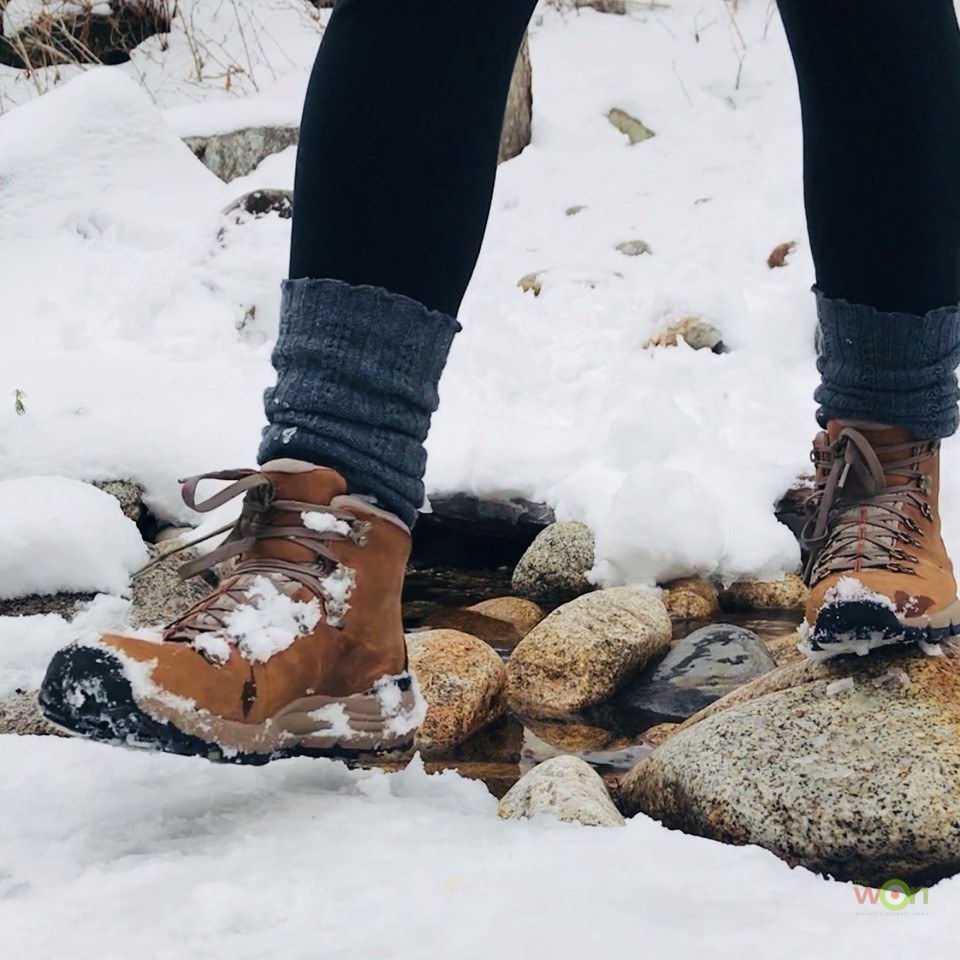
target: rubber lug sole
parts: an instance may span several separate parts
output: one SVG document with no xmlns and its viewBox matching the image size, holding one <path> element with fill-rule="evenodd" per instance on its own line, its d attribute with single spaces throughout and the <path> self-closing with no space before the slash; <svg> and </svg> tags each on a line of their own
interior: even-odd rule
<svg viewBox="0 0 960 960">
<path fill-rule="evenodd" d="M 198 757 L 217 762 L 259 766 L 275 760 L 305 756 L 342 760 L 353 766 L 382 757 L 406 758 L 414 743 L 383 751 L 356 751 L 337 746 L 320 749 L 297 747 L 261 753 L 226 751 L 218 745 L 184 732 L 169 722 L 160 722 L 147 714 L 137 705 L 132 688 L 119 661 L 104 650 L 86 646 L 72 646 L 60 650 L 52 659 L 40 690 L 39 704 L 46 719 L 66 733 L 112 745 Z"/>
<path fill-rule="evenodd" d="M 960 624 L 951 623 L 942 627 L 917 627 L 904 624 L 888 606 L 868 600 L 859 600 L 826 606 L 822 608 L 812 629 L 800 649 L 811 659 L 822 660 L 845 654 L 865 655 L 877 648 L 896 645 L 934 646 L 951 637 L 960 635 Z"/>
</svg>

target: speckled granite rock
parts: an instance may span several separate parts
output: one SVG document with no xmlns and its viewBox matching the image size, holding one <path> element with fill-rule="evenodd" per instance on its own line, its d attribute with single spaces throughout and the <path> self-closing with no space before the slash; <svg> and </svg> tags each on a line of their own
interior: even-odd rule
<svg viewBox="0 0 960 960">
<path fill-rule="evenodd" d="M 142 508 L 142 501 L 144 490 L 140 484 L 129 480 L 101 480 L 93 481 L 92 485 L 115 497 L 119 501 L 123 514 L 135 522 L 139 520 Z"/>
<path fill-rule="evenodd" d="M 521 819 L 548 813 L 561 821 L 576 822 L 589 826 L 623 826 L 626 822 L 614 805 L 602 778 L 584 761 L 576 757 L 564 756 L 544 761 L 521 778 L 499 802 L 498 815 L 504 819 Z"/>
<path fill-rule="evenodd" d="M 594 537 L 588 526 L 576 521 L 562 521 L 550 525 L 539 534 L 524 554 L 514 571 L 512 582 L 515 592 L 532 599 L 552 603 L 563 602 L 595 589 L 586 579 L 586 573 L 594 566 Z"/>
<path fill-rule="evenodd" d="M 720 609 L 718 590 L 707 581 L 696 579 L 683 579 L 664 584 L 661 598 L 666 608 L 671 620 L 694 619 L 710 619 L 718 613 Z"/>
<path fill-rule="evenodd" d="M 878 886 L 892 877 L 926 885 L 960 870 L 960 673 L 956 654 L 934 658 L 913 650 L 878 652 L 867 658 L 843 658 L 823 664 L 797 663 L 780 668 L 700 712 L 633 769 L 623 783 L 622 797 L 630 811 L 648 814 L 672 828 L 730 843 L 762 845 L 785 860 L 842 879 Z"/>
<path fill-rule="evenodd" d="M 621 696 L 633 708 L 674 720 L 684 719 L 748 682 L 773 670 L 777 664 L 759 637 L 750 630 L 726 624 L 710 624 L 677 641 L 652 673 L 646 673 L 630 682 Z"/>
<path fill-rule="evenodd" d="M 665 722 L 654 725 L 643 732 L 642 737 L 643 742 L 657 748 L 676 731 L 680 726 L 680 724 L 671 722 Z"/>
<path fill-rule="evenodd" d="M 800 577 L 795 574 L 788 574 L 780 581 L 743 581 L 732 585 L 720 595 L 722 608 L 732 610 L 802 610 L 806 602 L 808 591 Z"/>
<path fill-rule="evenodd" d="M 37 691 L 26 693 L 17 693 L 0 700 L 0 734 L 67 736 L 47 722 L 40 711 Z"/>
<path fill-rule="evenodd" d="M 496 648 L 504 650 L 513 649 L 533 627 L 544 618 L 545 613 L 539 606 L 531 601 L 513 597 L 504 597 L 484 601 L 467 608 L 439 609 L 430 612 L 425 621 L 425 626 L 458 630 L 479 638 Z"/>
<path fill-rule="evenodd" d="M 520 713 L 536 716 L 562 715 L 608 699 L 637 671 L 668 648 L 671 640 L 671 623 L 661 600 L 650 592 L 623 587 L 618 587 L 587 594 L 555 610 L 527 635 L 513 652 L 507 666 L 510 699 Z"/>
<path fill-rule="evenodd" d="M 767 649 L 776 662 L 777 666 L 783 666 L 790 663 L 800 662 L 806 659 L 797 647 L 801 640 L 798 631 L 793 633 L 765 638 L 764 642 Z"/>
<path fill-rule="evenodd" d="M 522 638 L 544 619 L 546 612 L 537 604 L 527 599 L 516 597 L 508 596 L 483 601 L 468 608 L 485 616 L 504 621 L 513 625 Z"/>
<path fill-rule="evenodd" d="M 132 580 L 131 589 L 132 602 L 131 620 L 133 627 L 166 625 L 211 591 L 211 586 L 201 577 L 195 577 L 188 581 L 181 580 L 178 572 L 180 565 L 196 556 L 195 551 L 185 551 L 159 563 Z M 149 545 L 150 559 L 153 560 L 169 551 L 162 545 Z"/>
<path fill-rule="evenodd" d="M 454 746 L 502 715 L 506 708 L 505 688 L 506 674 L 503 663 L 494 650 L 480 639 L 455 630 L 439 629 L 408 635 L 407 642 L 411 667 L 416 675 L 428 707 L 425 721 L 417 735 L 417 747 L 426 756 L 435 755 Z"/>
</svg>

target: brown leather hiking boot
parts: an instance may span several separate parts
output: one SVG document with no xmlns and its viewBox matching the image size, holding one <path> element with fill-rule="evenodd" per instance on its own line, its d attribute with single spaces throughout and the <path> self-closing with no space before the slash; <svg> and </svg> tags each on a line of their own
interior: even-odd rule
<svg viewBox="0 0 960 960">
<path fill-rule="evenodd" d="M 942 539 L 938 509 L 939 483 L 939 440 L 914 440 L 908 430 L 856 421 L 830 421 L 826 432 L 817 436 L 811 456 L 816 468 L 817 489 L 808 506 L 809 518 L 800 540 L 808 554 L 804 577 L 811 589 L 804 625 L 807 655 L 823 658 L 853 651 L 862 655 L 875 647 L 902 642 L 934 643 L 960 632 L 960 606 L 952 567 Z"/>
<path fill-rule="evenodd" d="M 224 559 L 239 559 L 214 592 L 154 636 L 102 636 L 97 643 L 76 643 L 55 654 L 41 689 L 41 707 L 49 720 L 73 733 L 108 742 L 246 763 L 263 763 L 280 756 L 350 756 L 409 747 L 426 710 L 408 667 L 401 620 L 401 589 L 410 546 L 410 532 L 396 517 L 346 493 L 346 483 L 337 472 L 290 459 L 267 463 L 261 471 L 243 470 L 209 474 L 185 480 L 183 494 L 188 506 L 206 512 L 245 492 L 242 514 L 224 543 L 210 554 L 181 568 L 181 576 L 189 577 Z M 196 486 L 203 479 L 234 482 L 199 505 L 195 500 Z"/>
</svg>

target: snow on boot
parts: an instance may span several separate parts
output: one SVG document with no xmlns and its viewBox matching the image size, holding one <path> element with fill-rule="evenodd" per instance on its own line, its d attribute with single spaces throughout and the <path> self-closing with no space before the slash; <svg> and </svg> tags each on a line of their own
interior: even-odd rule
<svg viewBox="0 0 960 960">
<path fill-rule="evenodd" d="M 183 500 L 194 509 L 209 511 L 244 493 L 242 513 L 222 544 L 206 556 L 184 565 L 180 572 L 186 579 L 223 560 L 236 560 L 216 590 L 173 623 L 152 635 L 105 635 L 91 643 L 75 643 L 57 652 L 47 671 L 39 697 L 45 717 L 68 732 L 106 742 L 243 763 L 263 763 L 278 757 L 301 755 L 356 758 L 364 754 L 408 748 L 426 709 L 408 665 L 401 621 L 401 589 L 410 546 L 409 529 L 395 516 L 346 494 L 346 483 L 337 472 L 294 460 L 276 460 L 257 470 L 238 470 L 200 475 L 184 482 Z M 204 479 L 233 482 L 202 503 L 195 502 L 197 484 Z"/>
<path fill-rule="evenodd" d="M 808 505 L 809 517 L 800 539 L 806 552 L 805 580 L 811 589 L 803 628 L 806 654 L 820 660 L 852 651 L 862 655 L 877 647 L 897 643 L 933 644 L 960 632 L 960 608 L 952 566 L 943 544 L 938 506 L 939 486 L 939 440 L 914 440 L 909 432 L 900 428 L 860 422 L 835 420 L 815 439 L 812 458 L 816 468 L 816 492 Z"/>
</svg>

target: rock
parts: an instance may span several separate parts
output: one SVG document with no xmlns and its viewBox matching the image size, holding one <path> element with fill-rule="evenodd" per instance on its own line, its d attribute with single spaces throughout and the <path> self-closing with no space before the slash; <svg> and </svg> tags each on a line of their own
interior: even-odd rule
<svg viewBox="0 0 960 960">
<path fill-rule="evenodd" d="M 670 620 L 660 599 L 648 591 L 619 587 L 587 594 L 557 609 L 549 615 L 518 644 L 507 664 L 509 698 L 519 713 L 542 717 L 559 716 L 607 700 L 639 669 L 668 648 L 671 638 Z"/>
<path fill-rule="evenodd" d="M 100 480 L 91 482 L 93 486 L 113 496 L 119 501 L 121 509 L 125 516 L 137 523 L 140 519 L 143 506 L 142 500 L 144 492 L 143 488 L 139 483 L 129 480 Z"/>
<path fill-rule="evenodd" d="M 539 759 L 555 755 L 557 751 L 564 753 L 591 753 L 615 751 L 631 744 L 633 739 L 621 736 L 614 730 L 584 722 L 566 720 L 520 717 L 521 722 L 528 732 L 528 737 L 524 740 L 526 753 Z M 529 734 L 542 742 L 531 749 Z M 544 750 L 542 745 L 552 749 Z"/>
<path fill-rule="evenodd" d="M 638 256 L 644 254 L 652 254 L 652 249 L 644 240 L 629 240 L 616 245 L 616 250 L 627 256 Z"/>
<path fill-rule="evenodd" d="M 807 503 L 815 491 L 815 481 L 813 475 L 801 475 L 794 483 L 774 505 L 774 512 L 777 520 L 787 526 L 798 540 L 807 519 Z"/>
<path fill-rule="evenodd" d="M 520 278 L 516 285 L 524 292 L 533 292 L 534 296 L 539 296 L 541 292 L 542 287 L 537 273 L 529 273 Z"/>
<path fill-rule="evenodd" d="M 441 609 L 427 616 L 424 626 L 437 629 L 448 629 L 470 634 L 495 648 L 505 650 L 514 648 L 523 637 L 513 624 L 500 619 L 490 617 L 469 608 Z"/>
<path fill-rule="evenodd" d="M 577 214 L 586 209 L 586 205 L 573 205 L 565 209 L 565 215 L 569 217 Z"/>
<path fill-rule="evenodd" d="M 417 747 L 427 757 L 454 746 L 502 715 L 506 708 L 506 672 L 500 657 L 482 640 L 455 630 L 440 629 L 407 636 L 410 663 L 428 705 L 426 719 L 417 736 Z"/>
<path fill-rule="evenodd" d="M 250 173 L 268 156 L 282 151 L 298 143 L 299 129 L 295 126 L 256 126 L 220 134 L 186 137 L 184 141 L 198 159 L 219 178 L 227 182 Z"/>
<path fill-rule="evenodd" d="M 531 140 L 532 108 L 533 104 L 532 91 L 532 73 L 528 37 L 525 33 L 514 69 L 509 90 L 499 151 L 498 164 L 519 155 Z"/>
<path fill-rule="evenodd" d="M 90 602 L 95 598 L 95 594 L 68 593 L 47 595 L 34 595 L 6 600 L 0 600 L 0 617 L 13 617 L 56 614 L 69 621 L 76 615 L 81 605 Z"/>
<path fill-rule="evenodd" d="M 790 633 L 764 638 L 764 643 L 768 651 L 775 661 L 778 667 L 791 663 L 800 662 L 806 659 L 804 655 L 798 648 L 801 638 L 797 631 Z"/>
<path fill-rule="evenodd" d="M 501 800 L 498 807 L 498 815 L 504 819 L 522 819 L 542 814 L 549 814 L 564 822 L 578 822 L 587 826 L 625 826 L 625 821 L 614 805 L 602 779 L 584 760 L 570 756 L 563 756 L 544 761 L 520 779 Z"/>
<path fill-rule="evenodd" d="M 696 579 L 682 579 L 665 584 L 661 598 L 666 608 L 671 620 L 698 619 L 710 619 L 720 611 L 719 596 L 715 587 L 707 581 Z"/>
<path fill-rule="evenodd" d="M 657 748 L 680 727 L 680 724 L 672 722 L 664 722 L 655 725 L 649 728 L 642 734 L 643 742 Z"/>
<path fill-rule="evenodd" d="M 211 584 L 200 575 L 184 582 L 179 576 L 179 566 L 197 556 L 196 551 L 188 550 L 162 561 L 134 578 L 131 583 L 132 610 L 131 621 L 133 627 L 167 625 L 211 591 Z M 150 559 L 155 560 L 169 551 L 167 545 L 149 545 Z"/>
<path fill-rule="evenodd" d="M 720 595 L 721 606 L 726 610 L 803 610 L 809 592 L 801 579 L 797 574 L 788 574 L 780 581 L 742 581 L 732 585 Z"/>
<path fill-rule="evenodd" d="M 944 656 L 927 656 L 913 649 L 877 651 L 865 658 L 845 657 L 822 664 L 807 662 L 787 665 L 741 689 L 692 718 L 627 776 L 622 791 L 626 807 L 661 820 L 666 826 L 728 843 L 761 845 L 787 861 L 844 880 L 878 887 L 893 877 L 926 886 L 960 870 L 960 793 L 956 781 L 960 762 L 960 669 L 954 648 Z"/>
<path fill-rule="evenodd" d="M 594 589 L 586 578 L 586 573 L 594 566 L 594 537 L 588 526 L 576 521 L 561 521 L 548 526 L 536 538 L 521 558 L 513 574 L 512 584 L 515 591 L 534 600 L 555 603 L 571 599 Z"/>
<path fill-rule="evenodd" d="M 259 189 L 245 194 L 234 201 L 224 209 L 223 216 L 227 217 L 233 215 L 234 222 L 238 224 L 242 221 L 244 214 L 257 219 L 273 213 L 283 219 L 288 219 L 292 218 L 293 202 L 293 196 L 292 191 L 284 189 Z"/>
<path fill-rule="evenodd" d="M 644 343 L 644 348 L 665 347 L 676 347 L 681 337 L 692 349 L 707 349 L 717 353 L 725 352 L 722 335 L 717 328 L 697 316 L 687 316 L 667 326 Z"/>
<path fill-rule="evenodd" d="M 508 596 L 483 601 L 473 605 L 468 609 L 492 618 L 512 624 L 522 638 L 544 619 L 546 613 L 539 605 L 527 599 L 516 597 Z"/>
<path fill-rule="evenodd" d="M 632 708 L 676 720 L 684 719 L 748 682 L 773 670 L 777 664 L 758 635 L 747 629 L 725 624 L 712 624 L 693 632 L 674 645 L 653 672 L 636 678 L 620 695 Z"/>
<path fill-rule="evenodd" d="M 607 113 L 607 118 L 614 127 L 627 136 L 631 145 L 640 143 L 655 136 L 655 132 L 648 128 L 638 119 L 619 108 L 613 108 Z"/>
<path fill-rule="evenodd" d="M 19 692 L 0 700 L 0 734 L 68 736 L 46 721 L 40 710 L 37 691 L 28 693 Z"/>
</svg>

